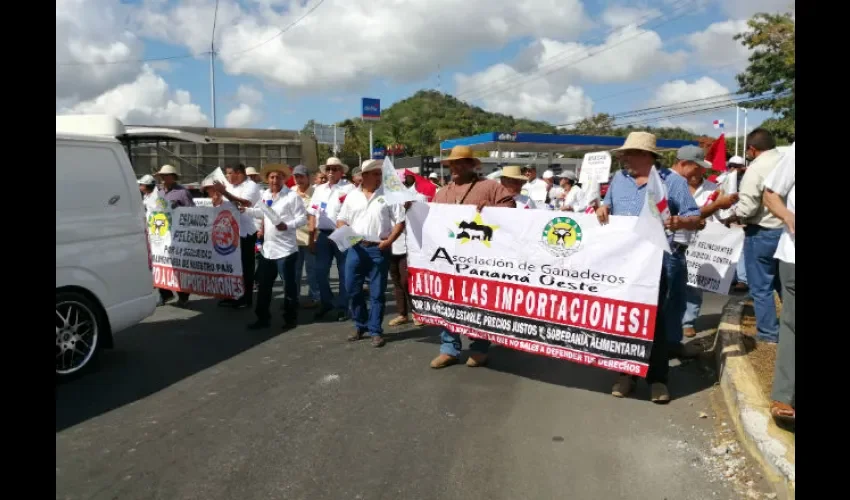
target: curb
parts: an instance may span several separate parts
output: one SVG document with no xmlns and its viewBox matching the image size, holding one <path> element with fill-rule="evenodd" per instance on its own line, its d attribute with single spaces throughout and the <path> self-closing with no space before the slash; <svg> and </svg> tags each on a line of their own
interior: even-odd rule
<svg viewBox="0 0 850 500">
<path fill-rule="evenodd" d="M 795 435 L 776 426 L 769 412 L 769 401 L 760 388 L 758 378 L 746 355 L 746 350 L 741 337 L 741 325 L 744 307 L 749 299 L 733 296 L 724 307 L 718 328 L 715 356 L 722 393 L 740 440 L 749 453 L 761 466 L 766 477 L 776 489 L 778 497 L 793 500 L 795 496 Z"/>
</svg>

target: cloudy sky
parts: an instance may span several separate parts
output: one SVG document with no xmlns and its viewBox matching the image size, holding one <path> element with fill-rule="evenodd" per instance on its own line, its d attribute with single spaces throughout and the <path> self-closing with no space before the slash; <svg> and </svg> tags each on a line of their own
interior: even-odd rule
<svg viewBox="0 0 850 500">
<path fill-rule="evenodd" d="M 484 109 L 566 125 L 595 112 L 618 113 L 726 94 L 736 90 L 734 75 L 746 66 L 747 50 L 731 37 L 746 28 L 746 21 L 753 13 L 785 11 L 793 7 L 792 0 L 290 0 L 219 0 L 215 33 L 217 126 L 299 129 L 310 119 L 328 123 L 359 115 L 361 96 L 381 98 L 383 108 L 421 89 L 438 88 Z M 58 113 L 108 113 L 134 124 L 212 125 L 208 52 L 213 34 L 216 0 L 56 0 L 56 107 Z M 711 132 L 714 119 L 725 119 L 728 134 L 734 133 L 735 113 L 733 108 L 696 115 L 650 121 L 650 125 L 679 125 L 700 132 Z M 758 112 L 750 114 L 750 127 L 768 116 Z"/>
</svg>

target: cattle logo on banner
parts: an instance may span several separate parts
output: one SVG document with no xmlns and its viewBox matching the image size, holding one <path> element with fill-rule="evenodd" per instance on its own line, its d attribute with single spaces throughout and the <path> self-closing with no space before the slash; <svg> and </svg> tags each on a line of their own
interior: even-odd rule
<svg viewBox="0 0 850 500">
<path fill-rule="evenodd" d="M 541 237 L 543 247 L 552 254 L 561 257 L 566 257 L 578 251 L 581 246 L 582 240 L 582 230 L 578 223 L 569 217 L 558 217 L 553 219 L 544 227 Z"/>
</svg>

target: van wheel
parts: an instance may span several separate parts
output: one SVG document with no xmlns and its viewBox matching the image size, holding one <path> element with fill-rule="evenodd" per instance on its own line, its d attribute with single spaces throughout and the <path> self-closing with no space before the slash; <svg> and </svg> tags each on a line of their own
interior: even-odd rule
<svg viewBox="0 0 850 500">
<path fill-rule="evenodd" d="M 93 366 L 100 351 L 100 335 L 103 331 L 104 321 L 98 305 L 84 295 L 74 292 L 61 292 L 56 294 L 56 379 L 66 379 L 81 374 Z"/>
</svg>

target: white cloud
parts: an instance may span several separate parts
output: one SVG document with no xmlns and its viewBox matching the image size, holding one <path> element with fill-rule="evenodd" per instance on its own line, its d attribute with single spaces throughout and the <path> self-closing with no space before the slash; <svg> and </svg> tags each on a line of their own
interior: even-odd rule
<svg viewBox="0 0 850 500">
<path fill-rule="evenodd" d="M 225 119 L 225 127 L 239 128 L 254 125 L 263 119 L 263 115 L 262 111 L 259 107 L 263 100 L 263 94 L 259 91 L 248 85 L 243 84 L 237 89 L 236 98 L 240 101 L 239 105 L 228 113 Z"/>
<path fill-rule="evenodd" d="M 249 85 L 242 84 L 238 87 L 236 97 L 241 102 L 253 106 L 259 105 L 263 100 L 263 93 Z"/>
<path fill-rule="evenodd" d="M 792 11 L 795 7 L 795 0 L 748 0 L 744 1 L 738 0 L 720 0 L 721 8 L 726 14 L 735 19 L 748 19 L 757 13 L 763 12 L 770 13 L 775 13 Z"/>
<path fill-rule="evenodd" d="M 559 123 L 566 123 L 578 120 L 592 113 L 593 103 L 580 87 L 544 78 L 526 83 L 508 93 L 491 94 L 482 99 L 484 107 L 490 111 L 536 119 L 541 119 Z M 514 81 L 520 74 L 512 67 L 505 64 L 497 64 L 482 72 L 467 76 L 461 74 L 456 76 L 457 88 L 462 91 L 466 88 L 475 89 L 487 87 L 493 82 L 502 82 L 507 79 Z"/>
<path fill-rule="evenodd" d="M 676 80 L 667 82 L 659 86 L 656 90 L 653 97 L 648 103 L 648 107 L 664 106 L 713 97 L 718 96 L 725 96 L 730 93 L 730 90 L 711 78 L 706 76 L 689 83 L 684 80 Z M 710 103 L 719 105 L 731 102 L 727 97 L 709 100 Z"/>
<path fill-rule="evenodd" d="M 413 82 L 432 74 L 439 63 L 446 65 L 463 62 L 469 51 L 477 49 L 494 50 L 519 37 L 555 37 L 573 39 L 590 25 L 580 0 L 431 0 L 328 0 L 289 31 L 275 38 L 281 30 L 305 14 L 315 4 L 294 0 L 287 2 L 255 2 L 248 4 L 222 0 L 218 14 L 217 46 L 225 72 L 236 75 L 252 75 L 292 90 L 313 90 L 340 89 L 363 84 L 367 78 L 378 76 L 401 82 Z M 193 53 L 201 53 L 208 48 L 214 5 L 214 0 L 189 0 L 166 8 L 159 3 L 144 2 L 137 17 L 146 36 L 188 47 Z M 240 52 L 259 45 L 256 49 L 246 53 Z"/>
<path fill-rule="evenodd" d="M 56 92 L 57 106 L 68 106 L 80 101 L 91 99 L 118 85 L 133 81 L 139 73 L 140 63 L 90 65 L 81 63 L 106 63 L 118 61 L 137 60 L 142 57 L 143 44 L 134 34 L 127 30 L 129 8 L 123 4 L 108 0 L 56 0 Z"/>
<path fill-rule="evenodd" d="M 608 26 L 616 28 L 634 24 L 638 25 L 657 18 L 662 13 L 658 10 L 653 8 L 647 8 L 633 7 L 621 5 L 609 6 L 602 14 L 602 20 Z"/>
<path fill-rule="evenodd" d="M 727 21 L 711 24 L 706 30 L 690 34 L 687 38 L 687 43 L 693 48 L 696 59 L 703 64 L 716 67 L 734 64 L 738 70 L 747 67 L 747 59 L 751 51 L 738 40 L 734 39 L 735 35 L 749 30 L 746 20 L 727 20 Z"/>
<path fill-rule="evenodd" d="M 197 104 L 192 103 L 190 92 L 179 89 L 172 92 L 164 79 L 155 73 L 151 67 L 145 66 L 134 81 L 122 84 L 94 98 L 60 110 L 61 114 L 107 114 L 117 117 L 127 124 L 146 125 L 208 125 L 208 119 Z"/>
</svg>

